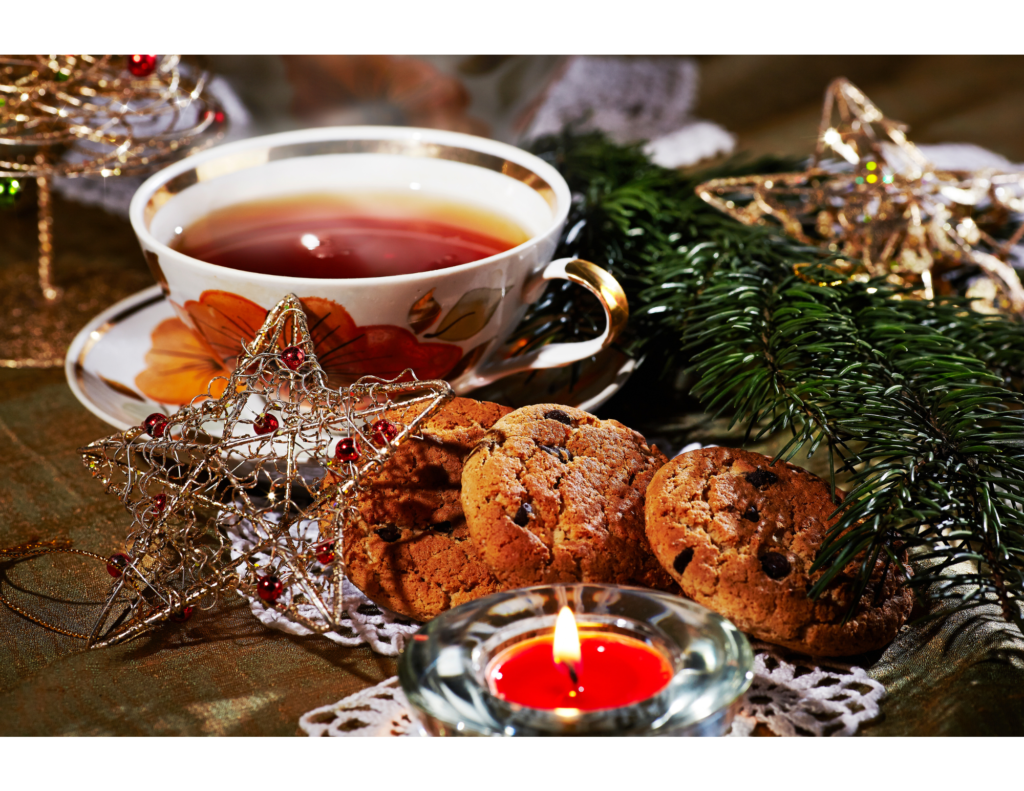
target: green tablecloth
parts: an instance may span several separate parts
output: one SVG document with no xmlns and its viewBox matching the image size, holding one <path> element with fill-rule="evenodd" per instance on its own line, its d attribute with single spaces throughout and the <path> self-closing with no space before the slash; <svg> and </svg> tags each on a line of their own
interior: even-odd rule
<svg viewBox="0 0 1024 791">
<path fill-rule="evenodd" d="M 321 637 L 295 638 L 263 627 L 238 598 L 183 625 L 170 624 L 129 644 L 85 652 L 82 641 L 47 631 L 0 606 L 0 735 L 296 734 L 298 718 L 309 709 L 330 703 L 394 674 L 395 662 L 362 648 L 342 648 Z M 106 555 L 119 549 L 128 520 L 125 511 L 85 470 L 75 449 L 112 431 L 78 403 L 66 385 L 62 370 L 0 370 L 0 548 L 37 538 L 68 537 L 79 548 Z M 880 719 L 862 728 L 863 735 L 1024 735 L 1024 638 L 987 612 L 906 629 L 885 652 L 855 659 L 888 688 Z M 90 264 L 127 283 L 149 284 L 128 225 L 98 210 L 57 203 L 58 271 L 86 249 Z M 688 411 L 686 402 L 654 397 L 652 366 L 645 368 L 600 413 L 671 441 L 711 441 L 722 436 L 717 426 Z M 17 586 L 96 601 L 108 581 L 101 565 L 41 560 L 17 565 L 7 575 Z M 0 218 L 3 238 L 31 239 L 31 215 L 19 211 Z M 23 241 L 0 250 L 0 267 L 32 251 Z"/>
</svg>

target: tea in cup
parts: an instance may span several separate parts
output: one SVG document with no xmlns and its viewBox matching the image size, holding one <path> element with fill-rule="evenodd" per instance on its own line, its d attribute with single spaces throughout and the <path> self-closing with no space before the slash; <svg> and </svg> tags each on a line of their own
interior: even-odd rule
<svg viewBox="0 0 1024 791">
<path fill-rule="evenodd" d="M 551 260 L 571 204 L 568 186 L 554 168 L 527 152 L 499 142 L 446 131 L 397 127 L 341 127 L 294 131 L 235 142 L 184 159 L 147 179 L 131 202 L 130 219 L 154 276 L 180 318 L 229 369 L 275 304 L 290 293 L 299 297 L 306 311 L 318 359 L 333 386 L 342 386 L 368 374 L 390 380 L 410 368 L 419 379 L 447 379 L 460 394 L 512 373 L 561 366 L 590 357 L 609 344 L 625 324 L 629 312 L 621 287 L 606 271 L 579 259 Z M 499 351 L 550 279 L 567 279 L 589 289 L 603 304 L 607 326 L 600 337 L 584 342 L 551 344 L 532 353 L 506 358 Z"/>
</svg>

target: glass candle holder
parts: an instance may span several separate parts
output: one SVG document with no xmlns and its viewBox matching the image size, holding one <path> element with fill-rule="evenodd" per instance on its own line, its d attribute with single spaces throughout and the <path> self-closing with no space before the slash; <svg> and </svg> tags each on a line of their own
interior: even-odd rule
<svg viewBox="0 0 1024 791">
<path fill-rule="evenodd" d="M 728 620 L 692 602 L 654 590 L 599 584 L 575 584 L 533 587 L 494 594 L 453 609 L 425 624 L 408 643 L 399 662 L 399 680 L 421 727 L 429 735 L 522 736 L 557 735 L 593 736 L 688 735 L 722 735 L 729 729 L 741 697 L 752 681 L 753 654 L 745 637 Z M 623 636 L 640 642 L 665 658 L 671 670 L 668 683 L 648 697 L 614 708 L 587 710 L 560 707 L 535 708 L 507 700 L 494 692 L 494 659 L 508 655 L 515 645 L 553 634 L 558 613 L 565 606 L 573 612 L 581 635 Z"/>
</svg>

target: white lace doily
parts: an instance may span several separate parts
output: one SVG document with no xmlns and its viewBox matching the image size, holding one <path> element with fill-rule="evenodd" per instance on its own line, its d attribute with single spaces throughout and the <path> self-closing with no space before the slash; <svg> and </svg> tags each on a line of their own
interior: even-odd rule
<svg viewBox="0 0 1024 791">
<path fill-rule="evenodd" d="M 845 663 L 829 661 L 822 665 L 795 659 L 788 660 L 773 646 L 755 641 L 751 641 L 755 654 L 753 682 L 733 723 L 729 736 L 749 736 L 760 722 L 778 736 L 854 736 L 861 724 L 879 717 L 879 704 L 885 693 L 884 685 L 868 676 L 863 668 Z"/>
<path fill-rule="evenodd" d="M 352 646 L 366 644 L 374 651 L 383 655 L 396 656 L 402 651 L 406 639 L 419 628 L 419 624 L 376 605 L 347 580 L 343 579 L 344 629 L 323 632 L 325 637 L 341 645 Z M 266 626 L 299 636 L 307 636 L 314 632 L 283 613 L 268 607 L 258 598 L 247 597 L 253 614 Z M 248 521 L 231 522 L 223 518 L 221 522 L 232 544 L 232 558 L 238 557 L 257 543 L 257 537 Z M 315 542 L 320 531 L 315 521 L 301 521 L 291 528 L 292 538 Z M 327 623 L 314 605 L 298 603 L 298 610 L 303 617 L 327 627 Z M 288 605 L 300 592 L 299 587 L 288 585 L 278 601 Z M 275 568 L 279 561 L 266 554 L 256 554 L 260 568 Z M 249 573 L 247 565 L 240 565 L 237 570 L 241 574 Z M 332 596 L 334 592 L 329 586 L 325 591 L 326 596 Z"/>
<path fill-rule="evenodd" d="M 331 705 L 316 708 L 303 715 L 299 721 L 300 730 L 310 736 L 423 736 L 421 729 L 411 719 L 408 702 L 399 684 L 397 675 L 376 685 L 345 698 Z"/>
<path fill-rule="evenodd" d="M 728 736 L 750 736 L 760 722 L 778 736 L 842 736 L 855 734 L 861 724 L 879 716 L 879 702 L 885 694 L 884 686 L 872 678 L 860 667 L 838 662 L 816 665 L 795 660 L 787 661 L 774 646 L 755 642 L 754 682 L 745 697 Z M 300 718 L 299 728 L 309 736 L 423 736 L 423 730 L 411 719 L 408 702 L 398 683 L 396 676 L 330 705 L 311 710 Z"/>
</svg>

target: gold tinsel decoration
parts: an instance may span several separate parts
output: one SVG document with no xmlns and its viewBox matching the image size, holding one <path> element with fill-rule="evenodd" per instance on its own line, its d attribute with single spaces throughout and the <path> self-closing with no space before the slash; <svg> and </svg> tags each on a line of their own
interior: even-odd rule
<svg viewBox="0 0 1024 791">
<path fill-rule="evenodd" d="M 91 444 L 80 451 L 87 466 L 126 507 L 133 519 L 123 551 L 110 557 L 108 570 L 118 576 L 91 633 L 83 636 L 91 647 L 107 646 L 137 636 L 167 619 L 182 620 L 192 616 L 195 608 L 211 609 L 228 589 L 255 598 L 318 633 L 342 627 L 342 527 L 353 511 L 352 501 L 366 475 L 378 469 L 417 426 L 454 394 L 444 381 L 417 381 L 407 372 L 392 382 L 367 376 L 347 388 L 331 389 L 317 360 L 300 301 L 292 295 L 277 305 L 227 380 L 213 380 L 211 390 L 170 416 L 153 415 L 142 425 Z M 249 550 L 233 549 L 223 525 L 245 520 L 256 538 Z M 314 606 L 324 621 L 303 617 L 299 603 Z M 384 418 L 384 411 L 403 408 L 404 425 Z"/>
<path fill-rule="evenodd" d="M 827 89 L 815 154 L 804 172 L 715 179 L 698 186 L 697 193 L 702 199 L 741 222 L 780 228 L 793 238 L 838 253 L 851 262 L 857 278 L 883 276 L 895 284 L 912 288 L 920 298 L 933 299 L 943 274 L 968 263 L 978 268 L 990 280 L 988 304 L 976 299 L 975 306 L 1024 315 L 1024 293 L 1019 276 L 1008 262 L 1010 248 L 1024 236 L 1024 173 L 1006 173 L 990 169 L 971 172 L 938 170 L 907 137 L 907 126 L 888 118 L 853 84 L 841 77 Z M 1007 232 L 1003 240 L 993 238 L 997 232 Z"/>
<path fill-rule="evenodd" d="M 11 203 L 28 178 L 36 182 L 38 208 L 38 255 L 33 278 L 13 266 L 0 273 L 0 289 L 9 312 L 19 314 L 0 328 L 0 367 L 48 367 L 60 365 L 71 336 L 98 308 L 93 297 L 79 288 L 65 300 L 53 272 L 52 178 L 98 176 L 105 178 L 146 173 L 217 140 L 227 127 L 223 109 L 204 89 L 207 76 L 182 69 L 179 56 L 43 55 L 37 56 L 0 56 L 0 176 L 0 197 Z M 34 304 L 34 313 L 21 308 Z"/>
</svg>

